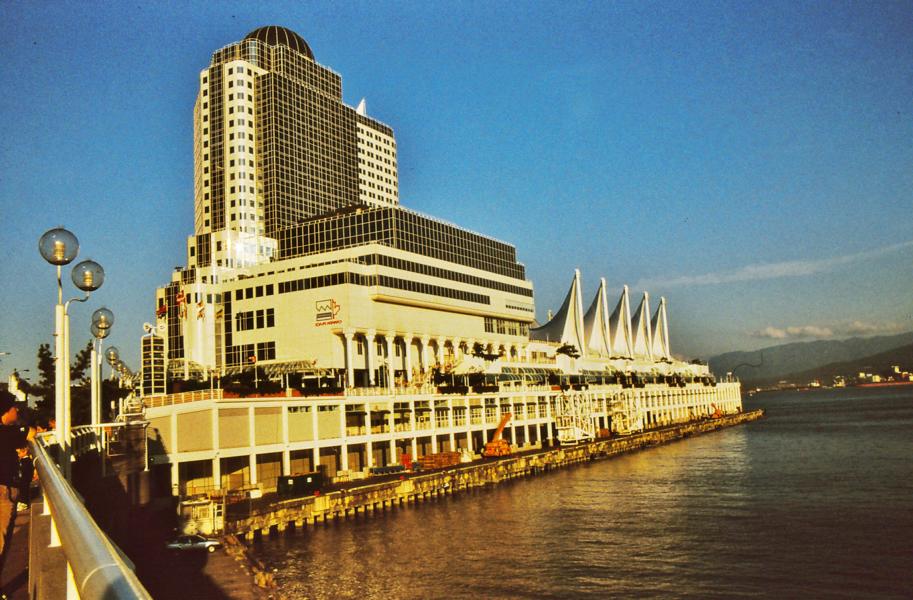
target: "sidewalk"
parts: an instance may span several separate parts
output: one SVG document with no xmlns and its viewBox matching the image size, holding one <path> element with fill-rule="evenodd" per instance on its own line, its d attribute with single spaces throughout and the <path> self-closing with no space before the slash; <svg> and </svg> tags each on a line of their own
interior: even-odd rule
<svg viewBox="0 0 913 600">
<path fill-rule="evenodd" d="M 29 526 L 30 520 L 29 511 L 19 511 L 16 518 L 11 544 L 0 579 L 2 583 L 2 589 L 8 598 L 15 600 L 28 600 L 28 565 L 29 543 Z"/>
</svg>

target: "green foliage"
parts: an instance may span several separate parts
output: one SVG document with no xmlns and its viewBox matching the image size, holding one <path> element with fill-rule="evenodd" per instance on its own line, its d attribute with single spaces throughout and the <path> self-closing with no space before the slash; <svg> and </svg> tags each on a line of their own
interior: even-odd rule
<svg viewBox="0 0 913 600">
<path fill-rule="evenodd" d="M 55 362 L 49 344 L 44 343 L 39 346 L 37 354 L 37 367 L 39 375 L 39 381 L 37 385 L 30 385 L 30 389 L 26 391 L 31 395 L 38 396 L 35 413 L 39 422 L 45 423 L 54 416 L 55 408 Z"/>
<path fill-rule="evenodd" d="M 46 423 L 55 416 L 56 407 L 55 400 L 56 387 L 55 362 L 49 344 L 40 344 L 37 355 L 37 364 L 39 379 L 37 385 L 22 379 L 21 389 L 30 395 L 38 398 L 36 402 L 35 417 L 39 423 Z M 90 385 L 91 341 L 76 355 L 71 370 L 71 421 L 73 425 L 88 424 L 91 419 L 91 389 Z M 120 388 L 116 381 L 102 380 L 102 421 L 110 421 L 114 416 L 111 406 L 112 400 L 116 408 L 120 399 L 128 395 L 129 389 Z"/>
<path fill-rule="evenodd" d="M 222 388 L 227 392 L 236 393 L 242 397 L 251 395 L 279 393 L 283 389 L 281 383 L 269 380 L 264 371 L 259 367 L 255 367 L 257 374 L 255 378 L 254 369 L 246 370 L 241 373 L 223 377 L 221 381 Z"/>
<path fill-rule="evenodd" d="M 572 358 L 579 358 L 580 354 L 576 347 L 571 344 L 565 344 L 556 349 L 556 353 L 564 354 Z"/>
<path fill-rule="evenodd" d="M 500 355 L 496 353 L 489 353 L 481 343 L 477 342 L 473 345 L 472 355 L 478 358 L 488 361 L 493 361 L 499 358 Z"/>
<path fill-rule="evenodd" d="M 71 383 L 76 382 L 80 385 L 88 385 L 90 380 L 91 374 L 90 370 L 91 364 L 92 341 L 89 341 L 85 347 L 78 353 L 70 366 L 70 373 Z"/>
</svg>

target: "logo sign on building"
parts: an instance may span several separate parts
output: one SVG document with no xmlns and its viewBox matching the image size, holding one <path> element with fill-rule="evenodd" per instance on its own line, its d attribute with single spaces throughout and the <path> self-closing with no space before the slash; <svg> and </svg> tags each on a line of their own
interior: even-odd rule
<svg viewBox="0 0 913 600">
<path fill-rule="evenodd" d="M 342 323 L 336 317 L 341 307 L 334 299 L 325 299 L 319 300 L 315 303 L 316 317 L 315 315 L 316 326 L 324 326 Z"/>
</svg>

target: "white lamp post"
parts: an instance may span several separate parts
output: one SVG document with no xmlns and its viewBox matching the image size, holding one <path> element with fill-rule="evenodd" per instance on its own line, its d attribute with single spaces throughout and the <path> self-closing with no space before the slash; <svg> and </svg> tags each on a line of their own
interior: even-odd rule
<svg viewBox="0 0 913 600">
<path fill-rule="evenodd" d="M 108 309 L 103 307 L 93 313 L 90 330 L 93 335 L 93 339 L 91 355 L 91 425 L 97 425 L 101 423 L 102 390 L 101 385 L 101 350 L 102 340 L 109 335 L 114 322 L 114 314 Z"/>
<path fill-rule="evenodd" d="M 55 435 L 61 450 L 60 465 L 66 478 L 70 479 L 70 404 L 69 325 L 67 312 L 70 301 L 87 301 L 90 292 L 99 288 L 104 283 L 104 272 L 101 266 L 89 259 L 74 266 L 71 276 L 74 286 L 87 293 L 84 298 L 74 298 L 64 303 L 62 286 L 61 267 L 73 261 L 78 254 L 79 244 L 76 236 L 61 226 L 44 232 L 39 241 L 39 251 L 46 261 L 57 267 L 57 277 L 58 291 L 55 312 L 55 416 L 56 422 Z"/>
</svg>

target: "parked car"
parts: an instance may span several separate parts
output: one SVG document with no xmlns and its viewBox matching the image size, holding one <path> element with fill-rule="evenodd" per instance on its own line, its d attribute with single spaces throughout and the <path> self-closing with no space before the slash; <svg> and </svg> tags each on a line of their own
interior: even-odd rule
<svg viewBox="0 0 913 600">
<path fill-rule="evenodd" d="M 174 540 L 166 544 L 166 548 L 172 550 L 205 550 L 211 553 L 215 551 L 217 547 L 221 547 L 221 543 L 217 540 L 207 538 L 200 535 L 184 535 L 178 537 Z"/>
</svg>

